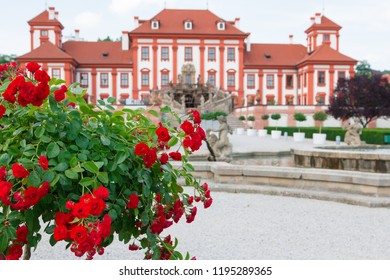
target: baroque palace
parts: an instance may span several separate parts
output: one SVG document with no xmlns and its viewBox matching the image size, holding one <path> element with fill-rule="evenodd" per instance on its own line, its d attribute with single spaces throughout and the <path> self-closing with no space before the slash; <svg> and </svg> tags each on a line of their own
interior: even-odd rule
<svg viewBox="0 0 390 280">
<path fill-rule="evenodd" d="M 317 13 L 311 19 L 311 24 L 305 32 L 307 36 L 307 45 L 293 44 L 291 35 L 289 44 L 255 43 L 250 42 L 250 34 L 239 29 L 240 19 L 226 20 L 207 10 L 190 10 L 164 9 L 153 17 L 145 20 L 134 16 L 136 27 L 131 31 L 122 31 L 122 39 L 118 42 L 89 42 L 79 39 L 79 30 L 75 30 L 75 37 L 63 43 L 62 31 L 64 27 L 59 20 L 58 13 L 52 6 L 29 21 L 31 38 L 31 51 L 16 59 L 22 66 L 31 61 L 36 61 L 54 77 L 64 79 L 68 84 L 77 82 L 87 90 L 89 103 L 93 103 L 111 96 L 123 100 L 129 100 L 129 104 L 139 104 L 148 99 L 153 91 L 181 83 L 188 84 L 206 84 L 212 88 L 231 93 L 235 108 L 256 105 L 275 105 L 292 107 L 299 106 L 327 105 L 339 77 L 350 77 L 354 75 L 354 67 L 357 61 L 339 52 L 340 36 L 340 26 L 325 16 Z"/>
</svg>

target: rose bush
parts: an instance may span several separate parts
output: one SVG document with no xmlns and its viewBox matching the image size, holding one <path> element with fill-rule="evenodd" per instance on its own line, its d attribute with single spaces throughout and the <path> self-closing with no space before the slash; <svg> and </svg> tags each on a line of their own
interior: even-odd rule
<svg viewBox="0 0 390 280">
<path fill-rule="evenodd" d="M 167 107 L 161 108 L 161 112 L 173 116 L 176 126 L 168 120 L 163 123 L 155 124 L 145 115 L 148 113 L 158 118 L 161 114 L 152 110 L 117 110 L 112 106 L 116 99 L 108 98 L 107 103 L 100 100 L 97 106 L 87 104 L 82 96 L 86 93 L 75 84 L 66 87 L 63 81 L 52 78 L 36 63 L 28 63 L 25 71 L 13 63 L 0 66 L 0 259 L 17 259 L 30 257 L 30 249 L 38 246 L 43 231 L 50 235 L 50 243 L 65 242 L 67 247 L 74 255 L 91 259 L 96 253 L 103 254 L 105 248 L 113 242 L 115 236 L 129 246 L 130 251 L 144 250 L 146 259 L 190 259 L 189 253 L 184 256 L 176 250 L 177 242 L 169 236 L 162 236 L 163 231 L 184 217 L 188 223 L 193 221 L 197 212 L 196 202 L 202 203 L 204 208 L 211 206 L 212 200 L 207 184 L 202 184 L 191 175 L 193 168 L 187 161 L 187 155 L 199 149 L 206 134 L 200 126 L 201 119 L 198 111 L 191 111 L 184 116 L 177 116 Z M 193 186 L 193 193 L 184 192 L 183 185 Z M 173 167 L 172 161 L 180 162 L 179 167 Z"/>
</svg>

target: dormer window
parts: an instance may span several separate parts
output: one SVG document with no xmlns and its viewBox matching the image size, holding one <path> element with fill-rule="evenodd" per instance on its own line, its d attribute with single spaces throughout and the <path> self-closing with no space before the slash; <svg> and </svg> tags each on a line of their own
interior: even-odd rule
<svg viewBox="0 0 390 280">
<path fill-rule="evenodd" d="M 185 30 L 192 30 L 193 25 L 192 27 L 192 21 L 188 20 L 187 19 L 184 23 L 184 26 Z"/>
<path fill-rule="evenodd" d="M 151 23 L 151 28 L 154 29 L 159 29 L 159 21 L 157 20 L 153 20 Z"/>
<path fill-rule="evenodd" d="M 217 29 L 220 30 L 225 30 L 225 22 L 221 21 L 217 23 Z"/>
</svg>

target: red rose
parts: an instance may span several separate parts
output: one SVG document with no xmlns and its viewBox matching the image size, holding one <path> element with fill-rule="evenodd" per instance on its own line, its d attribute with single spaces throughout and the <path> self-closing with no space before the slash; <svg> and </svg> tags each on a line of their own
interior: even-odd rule
<svg viewBox="0 0 390 280">
<path fill-rule="evenodd" d="M 61 90 L 56 90 L 54 93 L 54 99 L 58 102 L 60 102 L 65 99 L 65 93 Z"/>
<path fill-rule="evenodd" d="M 36 89 L 35 85 L 31 82 L 27 82 L 23 85 L 24 86 L 20 88 L 18 96 L 18 103 L 22 106 L 24 107 L 33 102 L 36 94 Z"/>
<path fill-rule="evenodd" d="M 83 242 L 87 239 L 88 235 L 88 231 L 87 230 L 84 226 L 78 225 L 74 227 L 73 227 L 70 234 L 72 239 L 76 241 L 79 244 Z"/>
<path fill-rule="evenodd" d="M 151 148 L 144 157 L 143 159 L 146 168 L 149 168 L 156 162 L 157 158 L 157 149 L 155 148 Z"/>
<path fill-rule="evenodd" d="M 184 148 L 186 148 L 186 149 L 192 146 L 193 144 L 192 140 L 190 136 L 188 136 L 184 138 L 183 143 Z"/>
<path fill-rule="evenodd" d="M 193 120 L 195 124 L 200 124 L 201 122 L 201 118 L 199 112 L 197 110 L 193 110 L 191 111 L 193 118 Z"/>
<path fill-rule="evenodd" d="M 27 244 L 27 240 L 28 230 L 27 226 L 24 225 L 19 227 L 18 228 L 16 232 L 16 236 L 18 241 L 22 242 L 23 244 Z"/>
<path fill-rule="evenodd" d="M 24 192 L 24 200 L 27 208 L 34 205 L 37 204 L 41 197 L 39 188 L 37 188 L 30 186 Z"/>
<path fill-rule="evenodd" d="M 202 127 L 198 126 L 196 129 L 196 133 L 199 134 L 202 139 L 202 140 L 206 138 L 206 134 Z"/>
<path fill-rule="evenodd" d="M 132 251 L 137 251 L 139 248 L 139 246 L 134 244 L 130 244 L 129 246 L 129 250 Z"/>
<path fill-rule="evenodd" d="M 156 133 L 158 137 L 158 139 L 162 142 L 168 142 L 170 140 L 170 136 L 167 128 L 163 127 L 159 127 L 158 129 L 157 127 Z"/>
<path fill-rule="evenodd" d="M 39 83 L 36 87 L 35 96 L 34 101 L 31 103 L 35 106 L 39 106 L 42 105 L 43 100 L 47 98 L 48 97 L 50 93 L 50 89 L 47 83 Z"/>
<path fill-rule="evenodd" d="M 57 242 L 58 241 L 64 240 L 68 238 L 68 230 L 66 226 L 62 225 L 57 225 L 54 229 L 54 238 Z"/>
<path fill-rule="evenodd" d="M 6 111 L 6 109 L 1 103 L 0 106 L 0 118 L 4 118 L 3 117 Z"/>
<path fill-rule="evenodd" d="M 0 199 L 4 204 L 8 205 L 9 203 L 9 198 L 10 192 L 12 188 L 12 184 L 10 182 L 4 181 L 2 182 L 0 182 Z"/>
<path fill-rule="evenodd" d="M 102 199 L 98 198 L 100 199 L 95 198 L 97 199 L 92 199 L 91 203 L 90 204 L 90 214 L 94 216 L 98 216 L 102 213 L 106 206 L 105 202 Z"/>
<path fill-rule="evenodd" d="M 210 207 L 213 201 L 213 200 L 214 199 L 210 198 L 204 201 L 204 208 L 206 208 Z"/>
<path fill-rule="evenodd" d="M 26 178 L 30 174 L 23 166 L 23 165 L 15 163 L 14 165 L 13 163 L 12 169 L 13 175 L 17 178 Z"/>
<path fill-rule="evenodd" d="M 38 82 L 47 83 L 50 81 L 50 77 L 47 73 L 46 71 L 41 70 L 37 70 L 34 75 L 34 77 Z"/>
<path fill-rule="evenodd" d="M 66 106 L 71 107 L 75 108 L 75 103 L 73 102 L 70 103 Z"/>
<path fill-rule="evenodd" d="M 128 207 L 126 208 L 134 209 L 138 208 L 139 199 L 137 194 L 132 194 L 131 196 L 130 194 L 129 201 L 126 206 Z"/>
<path fill-rule="evenodd" d="M 26 66 L 26 67 L 28 70 L 29 71 L 33 73 L 40 69 L 41 67 L 38 63 L 34 62 L 29 62 Z"/>
<path fill-rule="evenodd" d="M 160 159 L 160 163 L 162 164 L 166 164 L 168 162 L 169 158 L 167 153 L 163 153 L 162 155 L 161 153 Z"/>
<path fill-rule="evenodd" d="M 45 195 L 46 196 L 50 189 L 50 184 L 47 182 L 42 182 L 44 183 L 40 186 L 39 190 L 39 194 L 42 199 Z"/>
<path fill-rule="evenodd" d="M 198 151 L 202 144 L 202 139 L 200 135 L 196 133 L 194 133 L 191 137 L 192 142 L 191 149 L 193 151 Z"/>
<path fill-rule="evenodd" d="M 96 190 L 93 191 L 93 194 L 96 198 L 107 199 L 109 195 L 109 192 L 107 188 L 103 186 L 99 186 Z"/>
<path fill-rule="evenodd" d="M 70 212 L 68 213 L 61 212 L 57 212 L 55 215 L 55 221 L 57 225 L 65 225 L 72 221 L 74 218 Z"/>
<path fill-rule="evenodd" d="M 135 146 L 135 150 L 134 151 L 136 155 L 140 156 L 144 156 L 148 153 L 149 149 L 149 148 L 146 143 L 141 142 L 139 143 Z"/>
<path fill-rule="evenodd" d="M 90 207 L 89 205 L 85 203 L 79 202 L 74 205 L 72 209 L 72 215 L 80 219 L 87 218 L 89 218 L 88 217 L 90 213 Z"/>
<path fill-rule="evenodd" d="M 178 161 L 182 160 L 182 156 L 180 152 L 173 152 L 169 153 L 169 156 L 174 160 Z"/>
<path fill-rule="evenodd" d="M 8 259 L 13 260 L 17 260 L 21 257 L 23 253 L 23 249 L 21 245 L 19 244 L 13 244 L 11 248 L 10 247 L 9 252 L 7 258 Z"/>
<path fill-rule="evenodd" d="M 192 135 L 190 134 L 194 133 L 194 128 L 191 122 L 190 122 L 186 120 L 180 125 L 180 128 L 184 131 L 186 135 Z"/>
<path fill-rule="evenodd" d="M 45 170 L 49 169 L 48 168 L 48 159 L 44 156 L 40 156 L 39 161 L 39 165 Z"/>
</svg>

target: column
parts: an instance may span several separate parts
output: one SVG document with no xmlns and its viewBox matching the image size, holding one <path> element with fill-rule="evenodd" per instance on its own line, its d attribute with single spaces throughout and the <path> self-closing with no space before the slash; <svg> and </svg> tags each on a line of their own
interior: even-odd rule
<svg viewBox="0 0 390 280">
<path fill-rule="evenodd" d="M 314 70 L 313 65 L 309 65 L 308 68 L 308 72 L 307 70 L 308 76 L 308 83 L 307 100 L 307 104 L 305 105 L 314 105 Z"/>
<path fill-rule="evenodd" d="M 157 61 L 157 52 L 158 50 L 157 41 L 158 40 L 154 39 L 152 48 L 153 52 L 153 89 L 157 89 L 157 72 L 158 68 Z"/>
<path fill-rule="evenodd" d="M 200 83 L 202 84 L 204 83 L 205 67 L 205 49 L 204 42 L 205 41 L 201 40 L 200 47 L 199 46 L 200 52 Z"/>
<path fill-rule="evenodd" d="M 132 48 L 133 54 L 133 79 L 132 83 L 133 83 L 132 97 L 133 99 L 137 99 L 139 98 L 138 93 L 138 48 L 139 48 L 136 41 L 134 39 L 135 43 Z"/>
<path fill-rule="evenodd" d="M 117 98 L 117 70 L 118 69 L 114 68 L 112 70 L 112 95 L 116 100 Z"/>
<path fill-rule="evenodd" d="M 97 80 L 96 76 L 97 76 L 96 68 L 92 68 L 91 77 L 92 75 L 92 90 L 91 94 L 93 97 L 93 104 L 97 104 L 97 92 L 96 88 L 97 84 Z"/>
<path fill-rule="evenodd" d="M 69 85 L 73 83 L 71 75 L 71 71 L 70 64 L 68 63 L 66 63 L 64 68 L 65 76 L 66 85 Z"/>
<path fill-rule="evenodd" d="M 172 48 L 173 54 L 173 59 L 172 57 L 173 65 L 173 78 L 172 80 L 174 85 L 178 84 L 177 83 L 177 78 L 178 74 L 177 69 L 178 65 L 177 60 L 177 54 L 178 48 L 176 39 L 174 39 Z"/>
<path fill-rule="evenodd" d="M 283 105 L 283 87 L 283 74 L 281 69 L 279 69 L 278 72 L 277 76 L 278 80 L 278 89 L 277 104 L 279 105 Z"/>
<path fill-rule="evenodd" d="M 244 58 L 244 51 L 243 42 L 242 45 L 238 48 L 239 54 L 239 58 L 238 56 L 239 62 L 238 60 L 239 65 L 238 70 L 238 94 L 239 100 L 244 100 L 244 88 L 243 90 L 244 84 L 244 80 L 243 82 L 244 76 L 244 62 L 243 64 Z"/>
<path fill-rule="evenodd" d="M 334 70 L 334 66 L 332 65 L 330 65 L 329 74 L 329 97 L 333 97 L 333 92 L 335 87 L 334 82 L 334 75 L 335 71 Z M 325 104 L 328 104 L 328 100 L 325 100 Z"/>
<path fill-rule="evenodd" d="M 264 74 L 262 70 L 259 70 L 258 75 L 258 80 L 259 88 L 258 88 L 261 100 L 260 104 L 265 104 L 263 98 L 264 100 L 263 95 L 264 91 L 263 86 L 263 80 Z"/>
<path fill-rule="evenodd" d="M 219 85 L 222 90 L 224 89 L 224 76 L 225 72 L 224 67 L 224 59 L 225 47 L 222 45 L 221 44 L 219 48 L 220 54 L 220 66 L 219 73 L 220 71 Z"/>
</svg>

